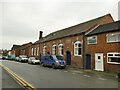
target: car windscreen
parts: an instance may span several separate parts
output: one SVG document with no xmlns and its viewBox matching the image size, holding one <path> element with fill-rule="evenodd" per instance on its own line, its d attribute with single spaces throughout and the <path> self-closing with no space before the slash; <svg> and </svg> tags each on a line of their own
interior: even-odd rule
<svg viewBox="0 0 120 90">
<path fill-rule="evenodd" d="M 63 60 L 62 56 L 56 55 L 57 59 L 59 60 Z"/>
<path fill-rule="evenodd" d="M 35 57 L 30 57 L 30 59 L 35 60 Z"/>
<path fill-rule="evenodd" d="M 57 55 L 52 55 L 52 56 L 54 60 L 58 60 L 59 59 L 55 56 Z"/>
</svg>

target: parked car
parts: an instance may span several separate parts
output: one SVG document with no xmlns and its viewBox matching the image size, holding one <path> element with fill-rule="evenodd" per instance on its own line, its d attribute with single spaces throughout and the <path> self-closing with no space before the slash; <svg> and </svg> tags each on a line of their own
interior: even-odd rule
<svg viewBox="0 0 120 90">
<path fill-rule="evenodd" d="M 26 55 L 20 55 L 19 57 L 19 61 L 22 62 L 28 62 L 28 59 Z"/>
<path fill-rule="evenodd" d="M 40 60 L 35 58 L 36 57 L 29 57 L 28 62 L 28 64 L 40 64 Z"/>
<path fill-rule="evenodd" d="M 52 66 L 52 68 L 65 68 L 66 67 L 66 63 L 63 59 L 62 56 L 58 55 L 46 54 L 48 55 L 42 55 L 41 58 L 41 64 L 44 66 Z"/>
<path fill-rule="evenodd" d="M 120 68 L 118 68 L 117 76 L 118 78 L 118 82 L 120 82 Z"/>
<path fill-rule="evenodd" d="M 16 57 L 16 61 L 19 61 L 19 57 Z"/>
<path fill-rule="evenodd" d="M 10 54 L 10 56 L 9 54 L 7 59 L 10 60 L 15 60 L 16 58 L 14 54 Z"/>
<path fill-rule="evenodd" d="M 8 59 L 8 56 L 2 56 L 3 61 L 4 60 Z"/>
</svg>

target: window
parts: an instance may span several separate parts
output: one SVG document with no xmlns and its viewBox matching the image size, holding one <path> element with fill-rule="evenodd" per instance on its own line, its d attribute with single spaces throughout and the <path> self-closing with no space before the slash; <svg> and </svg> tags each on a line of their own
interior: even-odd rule
<svg viewBox="0 0 120 90">
<path fill-rule="evenodd" d="M 63 48 L 63 44 L 59 44 L 58 49 L 59 47 L 59 53 L 58 51 L 59 55 L 63 56 L 64 53 Z"/>
<path fill-rule="evenodd" d="M 33 57 L 34 52 L 33 47 L 31 50 L 31 54 Z"/>
<path fill-rule="evenodd" d="M 56 45 L 53 45 L 52 48 L 52 54 L 56 54 Z"/>
<path fill-rule="evenodd" d="M 76 56 L 80 56 L 81 54 L 81 42 L 80 41 L 76 41 L 74 44 L 74 55 Z"/>
<path fill-rule="evenodd" d="M 107 41 L 108 43 L 113 42 L 120 42 L 120 33 L 113 33 L 111 34 L 107 34 Z"/>
<path fill-rule="evenodd" d="M 45 60 L 50 60 L 50 57 L 49 56 L 45 56 Z"/>
<path fill-rule="evenodd" d="M 46 46 L 44 46 L 43 49 L 43 53 L 45 56 L 46 52 Z"/>
<path fill-rule="evenodd" d="M 34 55 L 36 55 L 36 48 L 34 48 Z"/>
<path fill-rule="evenodd" d="M 120 52 L 118 53 L 108 53 L 107 55 L 108 63 L 115 64 L 120 64 Z"/>
<path fill-rule="evenodd" d="M 87 43 L 90 44 L 97 44 L 97 36 L 92 36 L 87 38 Z"/>
<path fill-rule="evenodd" d="M 37 55 L 39 55 L 39 47 L 37 47 Z"/>
</svg>

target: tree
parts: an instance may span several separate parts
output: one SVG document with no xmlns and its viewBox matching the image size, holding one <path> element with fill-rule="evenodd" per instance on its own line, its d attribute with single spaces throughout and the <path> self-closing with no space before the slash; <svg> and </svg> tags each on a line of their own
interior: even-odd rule
<svg viewBox="0 0 120 90">
<path fill-rule="evenodd" d="M 9 51 L 6 49 L 1 51 L 4 52 L 2 54 L 3 56 L 7 56 Z"/>
</svg>

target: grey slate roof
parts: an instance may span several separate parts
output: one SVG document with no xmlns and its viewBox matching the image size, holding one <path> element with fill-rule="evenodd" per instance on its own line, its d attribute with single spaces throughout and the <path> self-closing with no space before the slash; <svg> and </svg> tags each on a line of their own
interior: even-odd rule
<svg viewBox="0 0 120 90">
<path fill-rule="evenodd" d="M 84 31 L 84 33 L 98 25 L 101 20 L 102 19 L 107 16 L 111 17 L 111 15 L 109 14 L 102 16 L 95 19 L 90 20 L 79 24 L 77 25 L 72 26 L 61 30 L 56 31 L 52 33 L 51 33 L 44 37 L 39 40 L 38 39 L 35 43 L 34 41 L 34 44 L 38 44 L 39 43 L 48 41 L 62 38 L 66 37 L 79 35 L 83 33 Z"/>
<path fill-rule="evenodd" d="M 12 50 L 13 50 L 21 46 L 22 45 L 15 45 L 15 43 L 11 49 Z"/>
<path fill-rule="evenodd" d="M 106 15 L 105 15 L 101 17 L 87 21 L 88 22 L 81 23 L 77 25 L 70 27 L 60 30 L 59 30 L 55 32 L 51 33 L 48 35 L 42 38 L 43 39 L 38 41 L 40 42 L 44 42 L 48 41 L 62 38 L 76 35 L 83 34 L 81 33 L 86 32 L 91 29 L 97 25 L 98 25 L 98 24 L 101 20 L 103 18 L 107 16 L 108 16 L 112 17 L 110 16 L 112 15 L 108 14 Z"/>
<path fill-rule="evenodd" d="M 102 25 L 99 26 L 91 32 L 87 34 L 87 36 L 92 35 L 93 35 L 106 32 L 116 31 L 120 31 L 120 21 L 115 21 L 117 22 L 114 22 Z"/>
</svg>

